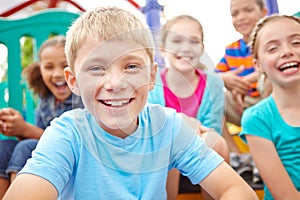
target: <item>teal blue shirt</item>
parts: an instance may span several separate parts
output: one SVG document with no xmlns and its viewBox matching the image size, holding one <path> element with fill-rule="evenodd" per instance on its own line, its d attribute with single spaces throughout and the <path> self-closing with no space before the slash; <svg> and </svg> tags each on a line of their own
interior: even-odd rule
<svg viewBox="0 0 300 200">
<path fill-rule="evenodd" d="M 222 79 L 217 74 L 213 73 L 206 72 L 207 79 L 206 80 L 206 88 L 205 88 L 201 103 L 198 109 L 196 117 L 204 126 L 215 129 L 216 132 L 220 134 L 222 133 L 223 120 L 224 112 L 224 104 L 225 102 L 223 90 L 224 86 Z M 163 87 L 160 74 L 158 73 L 154 89 L 149 93 L 148 102 L 155 104 L 159 104 L 163 106 L 166 106 Z"/>
<path fill-rule="evenodd" d="M 245 134 L 252 135 L 264 138 L 269 140 L 273 142 L 280 158 L 286 170 L 293 182 L 298 191 L 300 191 L 300 127 L 294 127 L 287 124 L 282 118 L 278 110 L 272 95 L 257 104 L 245 110 L 242 117 L 242 131 L 240 135 L 244 141 L 246 141 Z M 270 192 L 266 186 L 265 189 L 265 195 L 264 199 L 268 200 L 273 198 Z"/>
</svg>

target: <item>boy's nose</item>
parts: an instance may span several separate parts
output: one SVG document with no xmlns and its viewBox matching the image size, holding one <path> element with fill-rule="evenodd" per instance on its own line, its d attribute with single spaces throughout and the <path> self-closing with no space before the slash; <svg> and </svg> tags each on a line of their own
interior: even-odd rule
<svg viewBox="0 0 300 200">
<path fill-rule="evenodd" d="M 109 73 L 105 75 L 102 77 L 103 81 L 103 87 L 108 91 L 112 91 L 116 92 L 120 91 L 123 87 L 122 75 L 120 73 L 112 72 L 114 73 Z"/>
</svg>

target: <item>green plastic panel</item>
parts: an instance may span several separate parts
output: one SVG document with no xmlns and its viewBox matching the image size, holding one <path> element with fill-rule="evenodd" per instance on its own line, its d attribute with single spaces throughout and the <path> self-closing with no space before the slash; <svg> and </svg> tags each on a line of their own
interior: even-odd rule
<svg viewBox="0 0 300 200">
<path fill-rule="evenodd" d="M 26 83 L 22 79 L 21 73 L 22 71 L 21 60 L 20 39 L 24 36 L 29 36 L 35 40 L 35 44 L 34 49 L 38 49 L 41 44 L 51 35 L 64 35 L 71 24 L 79 15 L 79 14 L 60 9 L 47 9 L 35 13 L 25 18 L 18 19 L 0 18 L 0 42 L 6 46 L 8 51 L 8 60 L 7 81 L 0 83 L 0 108 L 7 107 L 12 107 L 25 115 L 26 121 L 34 124 L 34 111 L 35 105 L 32 92 L 28 90 Z M 8 101 L 4 99 L 5 93 L 8 93 Z"/>
</svg>

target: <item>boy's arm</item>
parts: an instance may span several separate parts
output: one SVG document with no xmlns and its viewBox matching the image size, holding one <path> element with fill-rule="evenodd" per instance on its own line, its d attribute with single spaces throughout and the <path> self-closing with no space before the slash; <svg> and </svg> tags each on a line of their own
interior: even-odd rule
<svg viewBox="0 0 300 200">
<path fill-rule="evenodd" d="M 225 87 L 230 91 L 232 91 L 234 88 L 239 94 L 246 95 L 248 91 L 251 87 L 251 83 L 250 81 L 240 77 L 240 76 L 237 75 L 242 72 L 244 70 L 244 66 L 240 66 L 240 67 L 234 70 L 229 71 L 225 72 L 220 72 L 220 75 L 224 82 Z"/>
<path fill-rule="evenodd" d="M 58 193 L 54 186 L 51 183 L 44 179 L 38 176 L 31 174 L 22 174 L 18 175 L 9 188 L 4 197 L 3 200 L 18 200 L 22 199 L 23 200 L 56 200 L 58 195 Z"/>
<path fill-rule="evenodd" d="M 259 71 L 255 71 L 243 77 L 243 79 L 252 83 L 255 82 L 257 82 L 259 73 L 257 72 Z"/>
<path fill-rule="evenodd" d="M 257 166 L 260 174 L 263 179 L 264 183 L 265 183 L 275 199 L 283 199 L 287 200 L 292 199 L 300 199 L 300 192 L 296 188 L 282 163 L 279 157 L 273 142 L 267 139 L 261 137 L 250 135 L 246 135 L 247 141 L 250 147 L 250 151 Z"/>
<path fill-rule="evenodd" d="M 201 187 L 211 195 L 214 199 L 229 200 L 241 200 L 239 199 L 248 200 L 258 200 L 257 196 L 251 187 L 225 162 L 223 162 L 214 170 L 200 183 L 199 183 Z"/>
</svg>

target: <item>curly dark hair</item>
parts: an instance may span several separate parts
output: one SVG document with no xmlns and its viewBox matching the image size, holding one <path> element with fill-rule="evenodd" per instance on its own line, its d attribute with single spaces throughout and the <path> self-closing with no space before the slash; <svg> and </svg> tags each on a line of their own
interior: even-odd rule
<svg viewBox="0 0 300 200">
<path fill-rule="evenodd" d="M 39 95 L 42 97 L 46 97 L 50 92 L 49 90 L 44 83 L 44 81 L 43 81 L 40 69 L 40 66 L 38 62 L 28 65 L 22 72 L 25 79 L 26 79 L 30 89 L 32 89 L 34 93 Z"/>
</svg>

